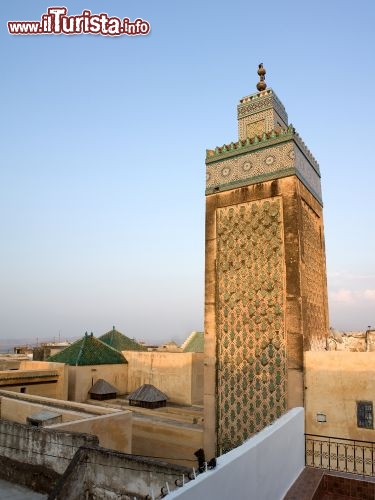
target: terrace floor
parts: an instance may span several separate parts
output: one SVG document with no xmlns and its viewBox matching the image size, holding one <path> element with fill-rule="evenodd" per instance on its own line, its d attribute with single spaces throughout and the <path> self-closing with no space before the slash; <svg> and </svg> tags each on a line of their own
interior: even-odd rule
<svg viewBox="0 0 375 500">
<path fill-rule="evenodd" d="M 317 468 L 305 467 L 305 468 L 285 496 L 283 500 L 375 500 L 375 477 L 362 476 L 353 474 L 336 472 Z"/>
</svg>

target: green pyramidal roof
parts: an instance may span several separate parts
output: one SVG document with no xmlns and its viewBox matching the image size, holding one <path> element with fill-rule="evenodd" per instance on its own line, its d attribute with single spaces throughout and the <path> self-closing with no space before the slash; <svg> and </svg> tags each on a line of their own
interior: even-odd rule
<svg viewBox="0 0 375 500">
<path fill-rule="evenodd" d="M 181 346 L 181 349 L 185 352 L 204 352 L 204 333 L 202 332 L 197 332 L 195 331 L 189 336 Z"/>
<path fill-rule="evenodd" d="M 49 356 L 49 361 L 65 363 L 72 366 L 100 365 L 105 364 L 116 364 L 127 363 L 127 362 L 123 355 L 119 352 L 93 336 L 93 334 L 88 335 L 86 332 L 85 336 L 60 352 L 50 357 Z"/>
<path fill-rule="evenodd" d="M 137 342 L 129 338 L 118 331 L 113 326 L 113 329 L 99 337 L 100 340 L 116 350 L 121 352 L 126 350 L 137 351 L 146 351 L 147 349 Z"/>
</svg>

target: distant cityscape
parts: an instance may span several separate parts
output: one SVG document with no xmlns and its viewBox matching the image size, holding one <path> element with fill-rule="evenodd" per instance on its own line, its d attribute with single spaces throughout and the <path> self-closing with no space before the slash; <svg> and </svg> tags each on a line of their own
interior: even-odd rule
<svg viewBox="0 0 375 500">
<path fill-rule="evenodd" d="M 8 339 L 0 339 L 0 353 L 4 354 L 9 353 L 13 353 L 16 346 L 27 346 L 31 348 L 36 347 L 42 343 L 47 343 L 54 342 L 52 343 L 63 341 L 67 341 L 71 343 L 80 338 L 80 335 L 69 337 L 66 338 L 62 336 L 60 340 L 57 336 L 49 338 L 32 339 L 25 337 L 14 338 Z"/>
</svg>

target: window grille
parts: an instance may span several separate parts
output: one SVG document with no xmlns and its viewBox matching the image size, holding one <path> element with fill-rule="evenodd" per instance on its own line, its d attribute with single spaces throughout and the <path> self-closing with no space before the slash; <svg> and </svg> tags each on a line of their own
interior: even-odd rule
<svg viewBox="0 0 375 500">
<path fill-rule="evenodd" d="M 373 403 L 366 401 L 357 402 L 357 426 L 363 428 L 373 429 Z"/>
</svg>

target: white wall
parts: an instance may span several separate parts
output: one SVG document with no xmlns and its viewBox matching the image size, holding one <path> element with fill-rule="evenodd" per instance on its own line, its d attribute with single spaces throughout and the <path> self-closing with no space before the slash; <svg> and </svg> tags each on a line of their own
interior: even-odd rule
<svg viewBox="0 0 375 500">
<path fill-rule="evenodd" d="M 303 408 L 294 408 L 284 415 L 273 424 L 267 427 L 240 446 L 217 459 L 217 467 L 202 474 L 179 489 L 168 495 L 168 499 L 190 500 L 203 499 L 227 500 L 232 498 L 238 500 L 281 500 L 303 469 L 305 461 L 304 444 L 304 413 Z"/>
</svg>

